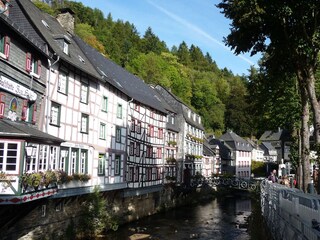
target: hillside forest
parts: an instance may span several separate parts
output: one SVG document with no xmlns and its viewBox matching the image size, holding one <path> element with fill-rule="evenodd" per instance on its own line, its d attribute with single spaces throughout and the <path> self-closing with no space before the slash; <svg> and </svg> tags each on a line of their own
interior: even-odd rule
<svg viewBox="0 0 320 240">
<path fill-rule="evenodd" d="M 110 12 L 106 17 L 101 10 L 84 6 L 81 2 L 66 1 L 52 1 L 51 6 L 39 1 L 33 1 L 42 10 L 54 16 L 58 13 L 61 8 L 71 8 L 75 14 L 75 33 L 86 42 L 110 59 L 137 76 L 148 84 L 159 84 L 168 89 L 202 117 L 206 134 L 213 134 L 218 137 L 227 130 L 232 130 L 240 136 L 258 138 L 265 130 L 275 130 L 279 128 L 291 130 L 299 121 L 300 100 L 294 79 L 288 77 L 287 81 L 279 81 L 278 76 L 267 71 L 262 58 L 258 69 L 252 68 L 248 70 L 248 75 L 239 76 L 234 74 L 226 68 L 219 69 L 216 63 L 209 53 L 203 53 L 199 47 L 193 44 L 189 47 L 183 40 L 178 46 L 174 46 L 170 49 L 153 31 L 151 27 L 147 28 L 144 33 L 139 33 L 133 23 L 121 20 L 114 20 Z M 103 10 L 108 13 L 108 8 Z"/>
</svg>

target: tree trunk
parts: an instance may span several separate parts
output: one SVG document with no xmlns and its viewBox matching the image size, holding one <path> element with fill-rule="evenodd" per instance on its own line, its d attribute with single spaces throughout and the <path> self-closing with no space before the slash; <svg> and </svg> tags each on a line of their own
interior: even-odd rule
<svg viewBox="0 0 320 240">
<path fill-rule="evenodd" d="M 320 144 L 320 107 L 319 103 L 317 99 L 315 85 L 315 77 L 314 72 L 312 67 L 308 67 L 310 68 L 305 72 L 307 72 L 306 76 L 304 78 L 305 85 L 308 95 L 309 100 L 313 114 L 314 134 L 315 144 L 318 145 Z"/>
<path fill-rule="evenodd" d="M 308 124 L 310 116 L 308 100 L 308 97 L 306 89 L 301 81 L 299 81 L 300 83 L 301 97 L 301 113 L 302 111 L 301 120 L 301 149 L 302 171 L 302 190 L 306 193 L 308 189 L 308 185 L 311 181 L 310 170 L 310 161 L 309 157 L 310 149 L 310 141 L 309 124 Z"/>
<path fill-rule="evenodd" d="M 302 185 L 303 180 L 302 182 L 303 175 L 302 168 L 301 149 L 301 126 L 298 131 L 298 140 L 299 138 L 298 143 L 298 168 L 296 174 L 297 186 L 299 189 L 303 189 L 302 188 L 303 183 Z"/>
</svg>

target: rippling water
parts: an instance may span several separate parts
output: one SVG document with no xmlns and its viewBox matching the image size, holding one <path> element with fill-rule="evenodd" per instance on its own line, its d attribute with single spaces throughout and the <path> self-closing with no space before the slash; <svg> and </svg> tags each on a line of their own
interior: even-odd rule
<svg viewBox="0 0 320 240">
<path fill-rule="evenodd" d="M 133 223 L 127 224 L 119 228 L 118 232 L 109 233 L 106 239 L 111 240 L 128 240 L 129 236 L 137 232 L 150 234 L 152 239 L 170 240 L 197 239 L 205 240 L 212 239 L 217 240 L 221 239 L 226 240 L 245 240 L 254 239 L 261 240 L 268 239 L 264 233 L 263 224 L 261 224 L 261 219 L 254 219 L 256 214 L 251 214 L 253 212 L 255 205 L 251 199 L 237 196 L 232 196 L 224 198 L 219 198 L 206 203 L 195 206 L 183 207 L 168 211 L 168 212 L 157 214 L 143 219 Z M 255 228 L 254 231 L 248 231 L 248 228 Z M 250 215 L 250 221 L 248 221 Z"/>
</svg>

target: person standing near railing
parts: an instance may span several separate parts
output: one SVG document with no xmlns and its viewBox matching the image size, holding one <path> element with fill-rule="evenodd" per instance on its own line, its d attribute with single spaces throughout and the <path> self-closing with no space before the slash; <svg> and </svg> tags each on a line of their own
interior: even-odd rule
<svg viewBox="0 0 320 240">
<path fill-rule="evenodd" d="M 272 183 L 278 182 L 277 174 L 275 173 L 277 173 L 275 168 L 270 174 L 268 178 L 269 181 L 272 181 Z"/>
</svg>

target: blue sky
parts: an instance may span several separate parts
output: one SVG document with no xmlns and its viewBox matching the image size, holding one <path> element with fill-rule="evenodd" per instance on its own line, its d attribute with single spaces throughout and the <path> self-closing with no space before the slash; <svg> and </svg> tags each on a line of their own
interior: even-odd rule
<svg viewBox="0 0 320 240">
<path fill-rule="evenodd" d="M 128 21 L 136 27 L 141 37 L 143 36 L 147 28 L 151 27 L 153 32 L 163 41 L 165 41 L 170 50 L 173 45 L 179 46 L 184 40 L 189 47 L 193 44 L 199 47 L 205 55 L 207 51 L 220 68 L 226 68 L 230 70 L 235 74 L 248 74 L 248 70 L 252 65 L 256 66 L 261 55 L 252 57 L 248 54 L 235 56 L 229 48 L 224 45 L 223 40 L 230 32 L 229 27 L 230 20 L 226 19 L 214 5 L 220 2 L 217 0 L 75 0 L 81 2 L 86 6 L 100 9 L 104 14 L 106 18 L 110 12 L 114 21 L 120 19 L 124 21 Z"/>
</svg>

